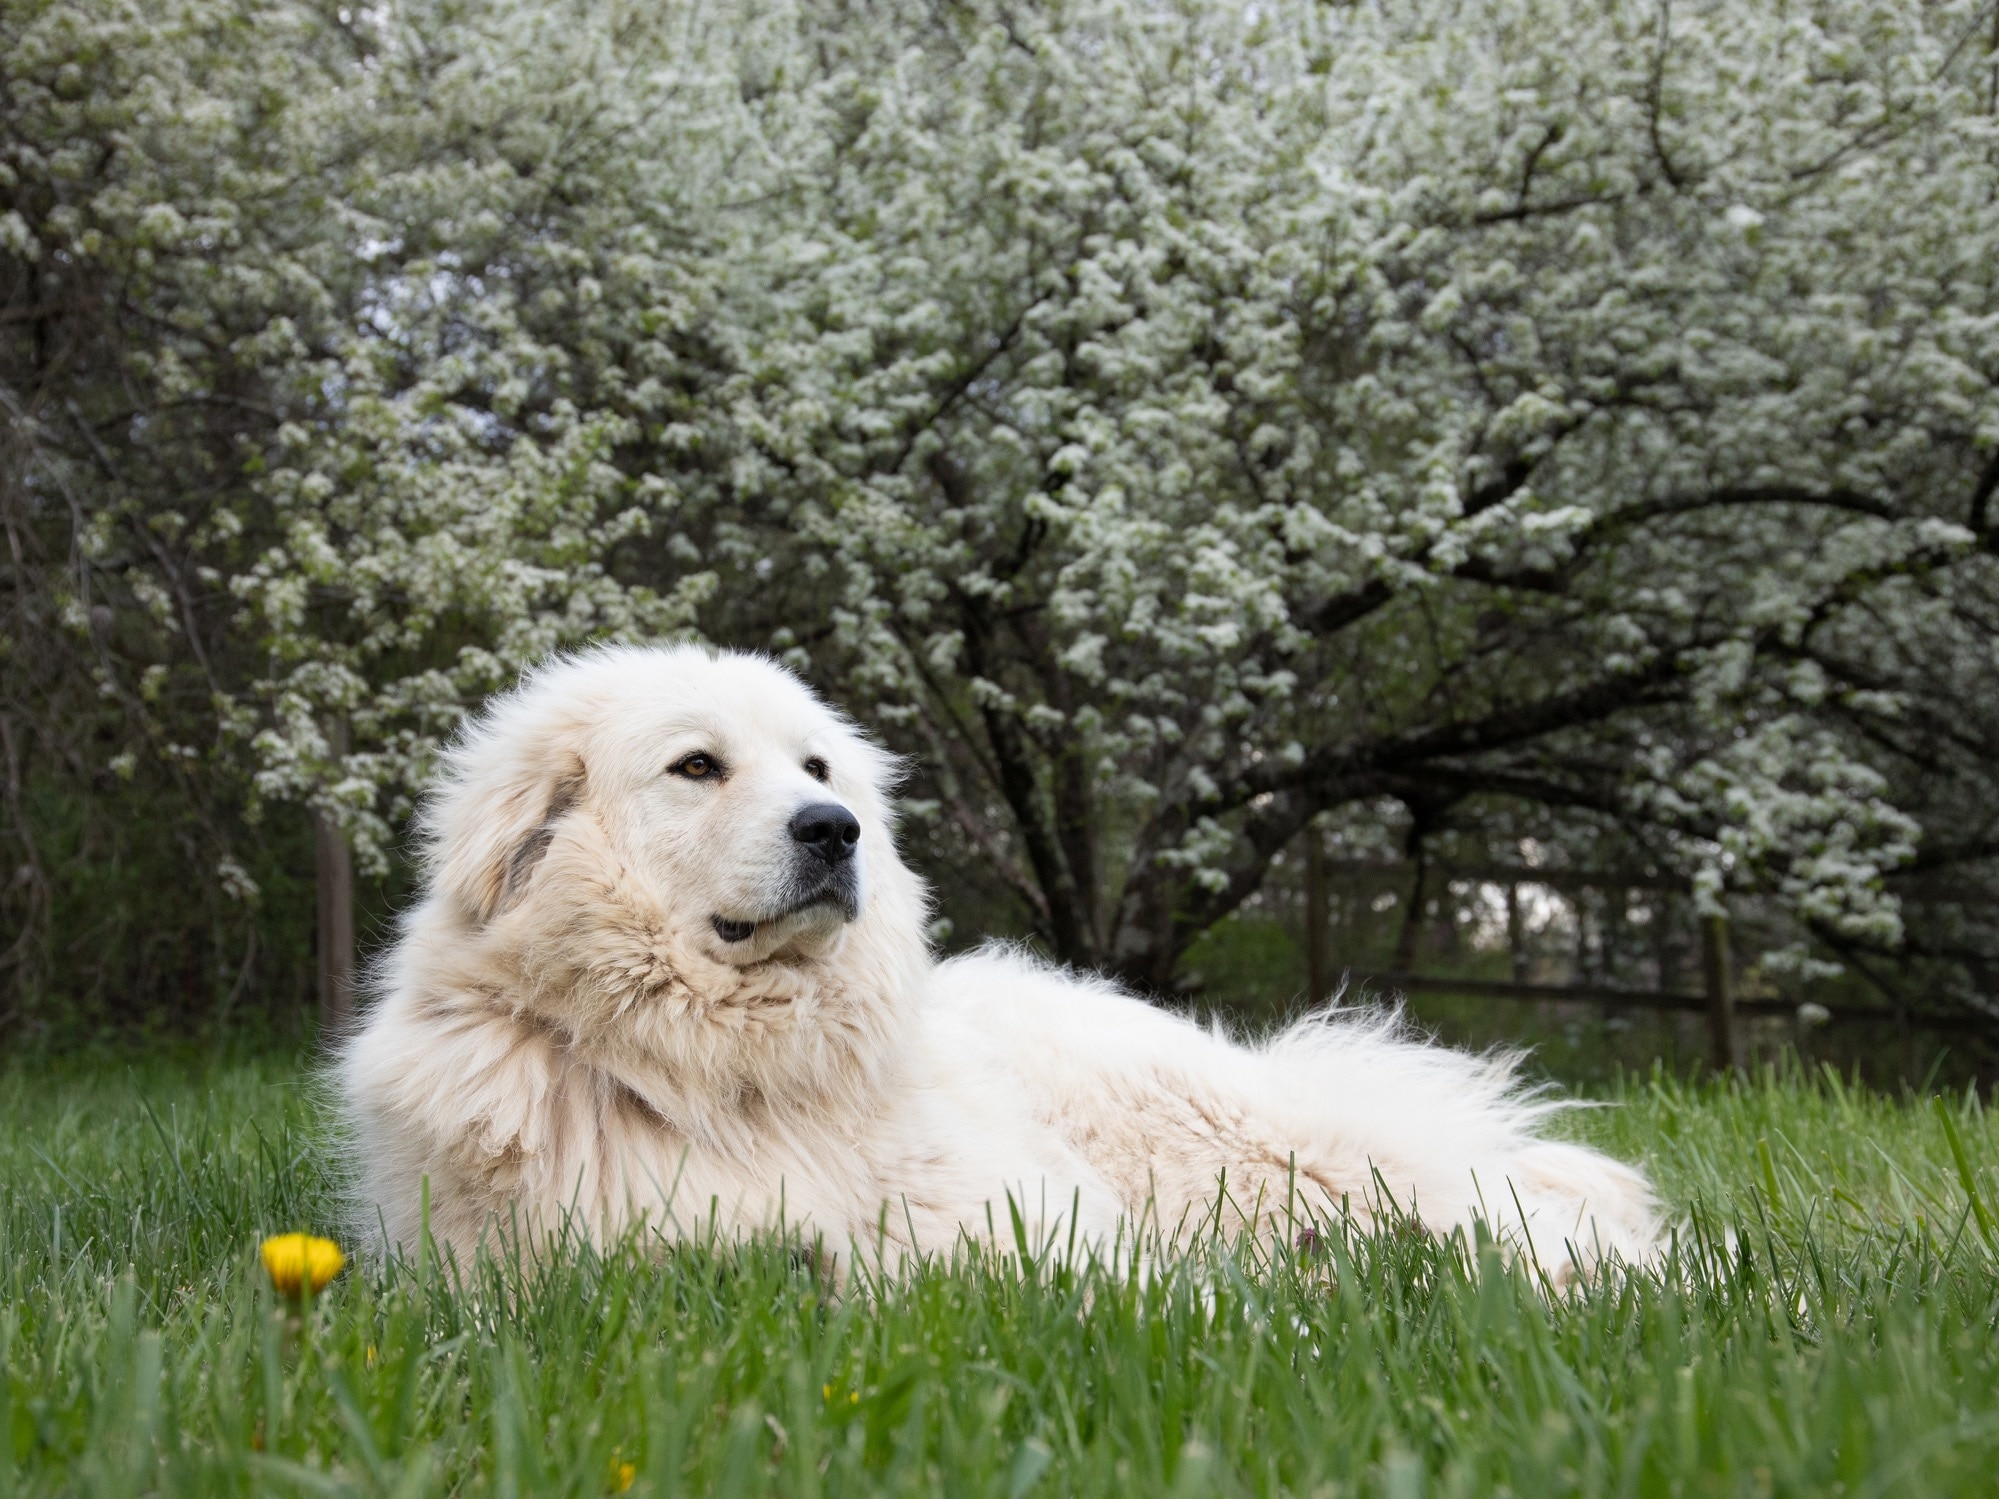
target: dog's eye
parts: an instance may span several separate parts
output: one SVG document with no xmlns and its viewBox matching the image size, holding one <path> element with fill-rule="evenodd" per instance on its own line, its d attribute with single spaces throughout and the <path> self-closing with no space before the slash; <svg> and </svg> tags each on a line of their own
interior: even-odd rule
<svg viewBox="0 0 1999 1499">
<path fill-rule="evenodd" d="M 822 758 L 814 757 L 804 762 L 803 770 L 815 780 L 823 783 L 828 780 L 830 772 L 827 764 Z"/>
<path fill-rule="evenodd" d="M 705 779 L 718 778 L 724 769 L 719 761 L 708 753 L 696 752 L 685 757 L 670 768 L 670 773 L 690 779 Z"/>
</svg>

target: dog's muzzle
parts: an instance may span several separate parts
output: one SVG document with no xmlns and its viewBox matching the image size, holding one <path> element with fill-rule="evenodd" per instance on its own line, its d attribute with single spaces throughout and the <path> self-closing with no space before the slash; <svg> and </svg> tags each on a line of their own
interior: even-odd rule
<svg viewBox="0 0 1999 1499">
<path fill-rule="evenodd" d="M 836 803 L 824 802 L 804 805 L 787 824 L 794 851 L 783 901 L 778 911 L 751 921 L 717 915 L 711 918 L 715 931 L 727 943 L 748 941 L 761 926 L 818 908 L 837 910 L 843 922 L 857 919 L 860 905 L 859 845 L 861 826 L 850 810 Z"/>
</svg>

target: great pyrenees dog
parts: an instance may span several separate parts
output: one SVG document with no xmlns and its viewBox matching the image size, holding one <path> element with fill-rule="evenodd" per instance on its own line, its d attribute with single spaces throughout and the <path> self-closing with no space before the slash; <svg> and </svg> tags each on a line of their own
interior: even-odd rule
<svg viewBox="0 0 1999 1499">
<path fill-rule="evenodd" d="M 496 1234 L 535 1246 L 564 1231 L 604 1242 L 640 1228 L 669 1240 L 783 1229 L 817 1242 L 821 1256 L 899 1259 L 1030 1234 L 1038 1243 L 1149 1255 L 1193 1235 L 1283 1235 L 1316 1218 L 1411 1221 L 1442 1234 L 1478 1221 L 1561 1283 L 1608 1255 L 1641 1260 L 1656 1239 L 1654 1200 L 1639 1173 L 1591 1149 L 1538 1136 L 1552 1104 L 1516 1089 L 1510 1065 L 1408 1040 L 1382 1019 L 1318 1015 L 1258 1044 L 1242 1044 L 1101 982 L 997 946 L 939 963 L 926 946 L 926 891 L 897 855 L 891 806 L 892 759 L 782 667 L 755 655 L 677 648 L 604 648 L 541 667 L 471 723 L 448 754 L 423 816 L 427 888 L 374 973 L 372 1002 L 337 1064 L 363 1218 L 392 1243 L 413 1246 L 424 1227 L 463 1258 Z"/>
</svg>

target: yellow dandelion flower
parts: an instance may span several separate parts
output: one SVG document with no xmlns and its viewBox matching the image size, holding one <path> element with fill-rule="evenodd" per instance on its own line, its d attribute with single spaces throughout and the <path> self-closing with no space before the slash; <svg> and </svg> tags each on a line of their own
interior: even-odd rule
<svg viewBox="0 0 1999 1499">
<path fill-rule="evenodd" d="M 611 1487 L 613 1492 L 624 1493 L 630 1490 L 636 1478 L 636 1465 L 630 1462 L 621 1462 L 615 1464 L 611 1478 Z"/>
<path fill-rule="evenodd" d="M 282 1293 L 297 1296 L 308 1286 L 316 1294 L 337 1276 L 345 1265 L 345 1255 L 333 1241 L 301 1233 L 292 1233 L 265 1238 L 261 1246 L 261 1258 L 274 1286 Z"/>
</svg>

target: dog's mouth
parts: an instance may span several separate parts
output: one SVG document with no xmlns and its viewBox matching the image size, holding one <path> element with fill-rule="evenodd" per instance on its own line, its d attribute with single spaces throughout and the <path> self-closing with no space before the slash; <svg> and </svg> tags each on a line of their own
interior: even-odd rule
<svg viewBox="0 0 1999 1499">
<path fill-rule="evenodd" d="M 842 922 L 851 922 L 859 916 L 857 902 L 851 893 L 831 889 L 820 892 L 774 914 L 753 920 L 745 920 L 717 914 L 711 916 L 711 925 L 722 941 L 733 945 L 748 942 L 761 931 L 808 914 L 836 914 Z"/>
</svg>

